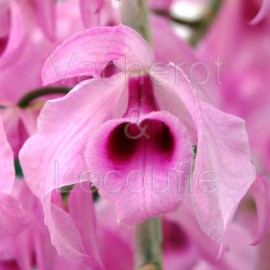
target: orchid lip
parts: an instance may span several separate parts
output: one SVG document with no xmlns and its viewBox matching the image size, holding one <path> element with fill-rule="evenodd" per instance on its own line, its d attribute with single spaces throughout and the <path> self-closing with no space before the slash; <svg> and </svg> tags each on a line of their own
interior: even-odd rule
<svg viewBox="0 0 270 270">
<path fill-rule="evenodd" d="M 136 123 L 132 122 L 127 118 L 116 119 L 105 122 L 89 139 L 88 145 L 85 154 L 86 163 L 90 171 L 97 176 L 90 181 L 98 188 L 100 194 L 114 203 L 118 214 L 119 222 L 127 224 L 134 224 L 142 221 L 148 218 L 172 211 L 176 210 L 183 198 L 184 186 L 186 185 L 189 169 L 189 165 L 192 158 L 192 147 L 191 142 L 185 128 L 175 116 L 163 111 L 154 111 L 145 115 Z M 129 211 L 123 207 L 123 202 L 126 200 L 130 201 L 132 207 Z M 146 133 L 149 137 L 143 135 L 138 136 L 144 126 L 147 126 Z M 127 134 L 124 128 L 128 126 L 131 134 Z"/>
</svg>

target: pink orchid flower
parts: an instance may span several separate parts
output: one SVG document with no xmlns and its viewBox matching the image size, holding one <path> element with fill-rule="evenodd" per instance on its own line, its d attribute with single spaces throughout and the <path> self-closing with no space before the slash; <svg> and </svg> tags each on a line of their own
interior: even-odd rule
<svg viewBox="0 0 270 270">
<path fill-rule="evenodd" d="M 68 196 L 67 203 L 67 210 L 70 215 L 70 219 L 61 220 L 61 216 L 56 213 L 58 215 L 59 225 L 66 229 L 71 233 L 75 232 L 75 236 L 79 232 L 80 238 L 72 240 L 75 244 L 80 239 L 81 243 L 84 248 L 86 253 L 82 257 L 77 253 L 77 261 L 86 261 L 92 268 L 94 270 L 104 269 L 109 270 L 119 270 L 132 269 L 133 265 L 132 243 L 131 238 L 133 234 L 132 230 L 123 226 L 120 227 L 116 222 L 115 214 L 111 206 L 107 207 L 109 203 L 105 204 L 101 200 L 93 204 L 92 192 L 89 188 L 89 183 L 80 183 L 80 185 L 75 185 Z M 69 240 L 65 243 L 69 248 L 71 247 L 76 248 L 76 245 L 70 245 Z M 62 251 L 67 246 L 63 245 L 60 250 Z M 75 227 L 69 226 L 74 223 Z M 53 222 L 52 218 L 49 222 Z"/>
<path fill-rule="evenodd" d="M 270 114 L 269 106 L 263 106 L 247 118 L 247 126 L 250 138 L 250 144 L 252 148 L 253 156 L 258 171 L 263 174 L 269 177 L 270 175 L 270 130 L 269 125 L 268 118 L 265 116 Z"/>
<path fill-rule="evenodd" d="M 130 269 L 132 261 L 130 254 L 124 259 L 121 257 L 129 251 L 129 246 L 124 241 L 122 236 L 116 232 L 111 232 L 98 222 L 96 222 L 93 200 L 90 194 L 89 183 L 82 183 L 72 188 L 68 195 L 68 200 L 61 197 L 61 192 L 55 192 L 52 196 L 52 204 L 50 209 L 45 209 L 45 219 L 42 206 L 35 196 L 31 192 L 22 180 L 16 182 L 16 198 L 23 204 L 23 208 L 27 214 L 29 222 L 26 227 L 22 229 L 15 235 L 9 235 L 2 240 L 2 246 L 0 243 L 0 264 L 16 263 L 22 269 L 31 269 L 34 267 L 45 269 L 58 269 L 62 266 L 68 269 L 83 269 L 90 270 L 117 269 L 121 270 Z M 56 234 L 52 231 L 50 235 L 47 229 L 51 227 L 52 221 L 55 227 L 54 230 L 60 230 L 64 235 Z M 111 263 L 114 256 L 120 259 L 118 262 Z M 107 242 L 109 241 L 112 251 L 108 252 Z M 50 211 L 53 218 L 46 216 L 46 211 Z"/>
<path fill-rule="evenodd" d="M 238 223 L 240 223 L 251 232 L 252 237 L 249 241 L 251 245 L 260 245 L 260 243 L 264 238 L 267 233 L 267 229 L 269 221 L 269 211 L 268 207 L 270 202 L 270 184 L 269 180 L 264 177 L 258 174 L 256 180 L 252 185 L 249 191 L 242 201 L 235 215 L 234 220 Z"/>
<path fill-rule="evenodd" d="M 269 35 L 270 17 L 266 18 L 258 24 L 252 25 L 248 22 L 255 16 L 256 12 L 260 7 L 260 1 L 249 1 L 249 4 L 243 1 L 225 1 L 214 24 L 198 48 L 198 52 L 203 55 L 206 63 L 211 63 L 218 57 L 221 64 L 219 84 L 211 89 L 219 99 L 219 107 L 225 111 L 239 116 L 246 120 L 246 125 L 250 140 L 253 156 L 259 171 L 269 175 L 270 165 L 270 131 L 267 117 L 264 116 L 269 114 L 269 103 L 270 99 L 269 84 L 269 77 L 270 65 L 268 60 L 270 56 L 269 51 L 269 46 L 270 40 Z M 231 22 L 231 27 L 228 27 L 227 21 Z"/>
<path fill-rule="evenodd" d="M 16 157 L 20 149 L 27 138 L 36 131 L 36 120 L 42 106 L 42 102 L 47 99 L 55 98 L 58 95 L 49 95 L 36 99 L 23 109 L 20 105 L 21 100 L 29 93 L 42 87 L 42 83 L 40 74 L 42 66 L 49 54 L 56 46 L 61 41 L 70 35 L 84 28 L 80 22 L 79 11 L 76 15 L 74 11 L 74 5 L 78 3 L 70 2 L 65 2 L 57 5 L 56 13 L 58 18 L 56 26 L 56 36 L 54 42 L 49 41 L 37 25 L 32 25 L 30 36 L 24 37 L 24 41 L 19 48 L 19 53 L 13 61 L 2 67 L 0 75 L 0 102 L 4 128 L 15 155 Z M 19 22 L 20 29 L 24 26 L 23 22 Z M 6 55 L 11 57 L 11 53 L 6 51 Z M 3 56 L 0 61 L 7 58 Z"/>
<path fill-rule="evenodd" d="M 237 210 L 236 214 L 225 235 L 223 244 L 221 250 L 219 245 L 205 235 L 194 218 L 194 215 L 188 207 L 189 201 L 178 212 L 166 215 L 167 225 L 176 230 L 178 226 L 178 234 L 176 231 L 172 234 L 171 241 L 177 240 L 176 236 L 180 237 L 181 233 L 185 232 L 185 237 L 183 236 L 178 240 L 185 240 L 186 246 L 189 246 L 190 252 L 189 258 L 194 254 L 194 259 L 188 261 L 193 264 L 182 268 L 186 269 L 213 269 L 262 269 L 258 266 L 263 264 L 265 268 L 269 263 L 262 259 L 262 253 L 265 253 L 264 246 L 264 240 L 267 236 L 268 232 L 267 227 L 269 227 L 269 210 L 268 208 L 270 200 L 270 184 L 268 180 L 262 176 L 258 175 L 255 182 L 251 186 L 248 193 L 243 199 L 240 206 Z M 165 264 L 166 266 L 166 259 L 170 258 L 169 262 L 171 266 L 167 269 L 179 269 L 179 265 L 183 265 L 183 261 L 187 256 L 183 255 L 184 258 L 180 258 L 178 252 L 178 257 L 174 256 L 168 257 L 165 256 Z M 169 232 L 164 231 L 164 241 Z M 251 202 L 256 204 L 256 207 L 252 206 Z M 167 250 L 164 248 L 165 255 Z M 165 223 L 164 229 L 167 227 Z M 194 253 L 191 253 L 192 248 Z"/>
<path fill-rule="evenodd" d="M 171 214 L 165 219 L 164 234 L 164 241 L 168 243 L 164 247 L 164 261 L 165 269 L 171 270 L 206 269 L 251 269 L 249 270 L 255 269 L 259 256 L 259 247 L 250 246 L 247 239 L 251 238 L 251 233 L 241 224 L 234 222 L 231 223 L 223 243 L 222 252 L 220 250 L 220 246 L 214 241 L 205 235 L 199 226 L 194 216 L 189 209 L 184 209 L 183 211 Z"/>
<path fill-rule="evenodd" d="M 2 122 L 1 117 L 0 120 L 0 162 L 1 166 L 0 177 L 0 230 L 0 238 L 8 234 L 16 234 L 25 225 L 26 221 L 25 213 L 21 208 L 20 204 L 12 195 L 12 191 L 15 179 L 14 163 L 13 158 L 13 154 L 10 146 L 7 141 Z"/>
<path fill-rule="evenodd" d="M 267 227 L 269 227 L 269 220 L 270 214 L 268 206 L 270 202 L 270 183 L 268 179 L 263 176 L 259 175 L 258 174 L 256 180 L 251 187 L 251 190 L 255 201 L 257 213 L 257 227 L 255 237 L 252 244 L 256 245 L 257 244 L 262 240 L 264 235 L 267 230 Z"/>
<path fill-rule="evenodd" d="M 191 209 L 186 204 L 182 209 L 170 214 L 166 215 L 162 218 L 163 240 L 163 269 L 168 270 L 210 269 L 255 269 L 259 260 L 260 250 L 259 246 L 254 247 L 249 245 L 248 240 L 251 236 L 251 232 L 246 229 L 245 224 L 238 222 L 233 222 L 230 227 L 224 245 L 223 251 L 217 259 L 220 248 L 218 244 L 207 236 L 201 229 Z M 134 240 L 134 229 L 116 224 L 114 212 L 110 204 L 101 199 L 96 204 L 97 220 L 98 244 L 100 247 L 100 255 L 106 269 L 110 270 L 123 269 L 131 269 L 134 258 L 132 257 L 134 250 L 132 243 Z M 122 267 L 119 265 L 112 265 L 112 258 L 123 258 L 120 260 L 113 260 L 117 262 L 122 261 Z M 108 241 L 108 239 L 116 239 L 113 241 Z"/>
<path fill-rule="evenodd" d="M 2 112 L 4 127 L 9 141 L 16 156 L 27 137 L 35 131 L 36 127 L 36 120 L 39 110 L 38 106 L 34 107 L 30 107 L 22 109 L 18 105 L 21 99 L 29 92 L 42 86 L 40 75 L 40 71 L 43 63 L 47 56 L 49 51 L 53 45 L 45 40 L 38 29 L 33 29 L 31 38 L 26 41 L 24 46 L 21 49 L 21 55 L 12 64 L 1 69 L 0 78 L 0 85 L 2 90 L 0 94 L 1 114 Z M 31 73 L 26 67 L 31 67 Z"/>
<path fill-rule="evenodd" d="M 221 101 L 221 105 L 228 111 L 244 117 L 268 102 L 269 98 L 269 93 L 261 82 L 267 80 L 267 74 L 266 70 L 269 70 L 270 66 L 267 60 L 269 53 L 268 47 L 269 39 L 268 35 L 269 27 L 269 20 L 257 25 L 250 25 L 249 22 L 254 12 L 259 6 L 258 1 L 250 1 L 250 5 L 246 5 L 241 1 L 228 1 L 224 2 L 215 22 L 199 45 L 198 52 L 204 59 L 207 64 L 219 58 L 221 66 L 219 77 L 219 85 L 212 91 L 217 91 L 222 94 Z M 228 17 L 231 24 L 231 28 L 226 24 Z"/>
<path fill-rule="evenodd" d="M 64 76 L 73 77 L 85 75 L 95 78 L 80 83 L 68 94 L 64 97 L 47 102 L 39 116 L 37 133 L 26 142 L 20 154 L 20 158 L 27 182 L 32 191 L 42 202 L 49 228 L 56 246 L 65 235 L 56 223 L 57 211 L 53 212 L 52 193 L 61 187 L 80 182 L 88 175 L 103 197 L 112 202 L 117 212 L 119 222 L 126 224 L 135 224 L 149 218 L 174 211 L 180 206 L 185 188 L 189 185 L 191 189 L 190 196 L 199 222 L 205 232 L 217 240 L 221 241 L 239 203 L 255 179 L 255 172 L 250 160 L 248 140 L 243 121 L 235 116 L 225 114 L 199 98 L 196 91 L 180 70 L 171 65 L 165 74 L 152 72 L 153 59 L 151 50 L 142 38 L 133 30 L 125 26 L 120 25 L 115 27 L 99 27 L 84 31 L 68 39 L 53 52 L 52 57 L 57 66 L 57 73 L 50 58 L 45 63 L 42 74 L 45 85 L 61 80 Z M 125 72 L 119 72 L 108 78 L 101 77 L 102 70 L 112 60 L 120 70 L 125 66 Z M 191 183 L 187 183 L 189 171 L 193 166 L 193 145 L 198 146 Z M 209 173 L 217 179 L 219 185 L 215 188 L 205 180 Z M 147 136 L 138 136 L 142 128 L 146 128 Z M 67 75 L 66 70 L 70 60 L 75 55 Z M 138 64 L 142 69 L 142 74 L 138 76 Z"/>
<path fill-rule="evenodd" d="M 20 222 L 13 221 L 21 228 L 16 234 L 6 234 L 5 236 L 1 236 L 0 253 L 0 269 L 4 269 L 13 270 L 11 269 L 31 270 L 35 267 L 39 269 L 52 270 L 61 268 L 73 270 L 76 269 L 93 269 L 88 265 L 87 261 L 78 261 L 59 256 L 54 246 L 52 245 L 48 230 L 44 223 L 44 214 L 40 203 L 31 192 L 23 180 L 17 180 L 14 187 L 13 196 L 20 202 L 28 220 L 27 225 L 22 227 Z M 54 199 L 61 203 L 60 193 Z"/>
<path fill-rule="evenodd" d="M 51 0 L 47 1 L 38 1 L 22 0 L 18 1 L 12 0 L 3 0 L 0 4 L 0 66 L 10 65 L 20 57 L 21 51 L 28 34 L 36 25 L 37 21 L 46 35 L 53 41 L 55 37 L 55 1 Z"/>
</svg>

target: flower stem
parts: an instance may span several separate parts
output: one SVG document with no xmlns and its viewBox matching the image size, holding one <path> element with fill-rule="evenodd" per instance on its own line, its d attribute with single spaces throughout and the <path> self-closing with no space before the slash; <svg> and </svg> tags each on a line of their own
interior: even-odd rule
<svg viewBox="0 0 270 270">
<path fill-rule="evenodd" d="M 18 106 L 19 107 L 24 108 L 28 107 L 31 102 L 32 101 L 37 98 L 48 95 L 57 94 L 67 94 L 70 90 L 70 88 L 64 87 L 43 87 L 45 88 L 36 89 L 28 93 L 19 100 L 17 104 Z"/>
<path fill-rule="evenodd" d="M 149 12 L 148 5 L 148 1 L 146 0 L 122 0 L 121 3 L 121 15 L 122 23 L 134 29 L 141 34 L 148 43 L 151 44 L 151 39 L 149 23 L 148 12 Z"/>
<path fill-rule="evenodd" d="M 142 223 L 136 226 L 136 252 L 135 257 L 136 261 L 135 270 L 162 270 L 162 239 L 161 222 L 161 218 L 153 218 Z"/>
<path fill-rule="evenodd" d="M 177 17 L 171 14 L 170 11 L 161 9 L 156 9 L 152 10 L 152 12 L 157 15 L 167 19 L 174 23 L 181 24 L 179 25 L 184 25 L 188 26 L 192 28 L 195 28 L 199 26 L 201 22 L 201 21 L 200 17 L 199 19 L 191 20 L 187 20 L 183 18 Z"/>
<path fill-rule="evenodd" d="M 206 33 L 209 28 L 216 17 L 220 9 L 222 4 L 222 0 L 211 0 L 209 8 L 206 13 L 200 21 L 200 23 L 196 25 L 196 27 L 193 32 L 189 40 L 191 45 L 196 46 L 198 42 L 199 42 Z"/>
</svg>

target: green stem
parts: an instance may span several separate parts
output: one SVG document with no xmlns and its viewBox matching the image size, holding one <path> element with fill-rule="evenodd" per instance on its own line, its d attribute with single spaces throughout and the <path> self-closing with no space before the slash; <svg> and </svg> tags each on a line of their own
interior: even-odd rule
<svg viewBox="0 0 270 270">
<path fill-rule="evenodd" d="M 136 258 L 136 264 L 135 266 L 137 270 L 162 270 L 162 243 L 161 218 L 153 218 L 142 223 L 136 226 L 136 254 L 135 260 Z"/>
<path fill-rule="evenodd" d="M 200 19 L 192 20 L 194 21 L 184 19 L 182 18 L 173 16 L 168 10 L 156 9 L 152 11 L 158 15 L 166 18 L 175 23 L 188 26 L 192 28 L 196 28 L 201 24 L 201 20 Z"/>
<path fill-rule="evenodd" d="M 134 29 L 141 34 L 148 43 L 151 44 L 151 38 L 150 31 L 148 14 L 149 12 L 148 5 L 148 1 L 146 0 L 122 0 L 121 3 L 121 19 L 122 23 Z"/>
<path fill-rule="evenodd" d="M 25 108 L 35 99 L 43 96 L 55 94 L 67 94 L 70 90 L 70 88 L 64 87 L 46 87 L 38 89 L 32 91 L 28 93 L 19 100 L 17 104 L 19 106 L 17 107 Z"/>
<path fill-rule="evenodd" d="M 209 28 L 216 17 L 222 5 L 222 0 L 212 0 L 209 6 L 209 9 L 200 21 L 200 22 L 194 30 L 189 40 L 191 45 L 196 46 L 196 45 L 202 38 L 206 33 Z"/>
</svg>

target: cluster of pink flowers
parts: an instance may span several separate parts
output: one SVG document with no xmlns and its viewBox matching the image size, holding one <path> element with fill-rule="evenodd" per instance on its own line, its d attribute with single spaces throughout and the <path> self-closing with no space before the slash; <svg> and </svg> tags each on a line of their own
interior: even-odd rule
<svg viewBox="0 0 270 270">
<path fill-rule="evenodd" d="M 151 45 L 135 30 L 121 23 L 121 1 L 95 0 L 45 0 L 0 0 L 0 270 L 51 270 L 63 268 L 73 270 L 130 270 L 134 268 L 135 252 L 135 227 L 146 220 L 159 217 L 162 224 L 162 240 L 163 270 L 270 269 L 270 220 L 269 216 L 270 196 L 270 127 L 269 123 L 270 107 L 270 61 L 270 0 L 223 0 L 216 16 L 197 44 L 193 47 L 178 34 L 171 21 L 178 21 L 170 15 L 175 2 L 184 2 L 184 0 L 149 0 L 148 14 L 151 37 Z M 207 5 L 206 1 L 199 0 L 200 4 Z"/>
</svg>

